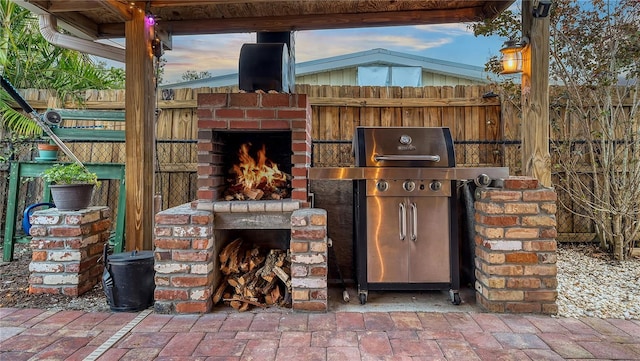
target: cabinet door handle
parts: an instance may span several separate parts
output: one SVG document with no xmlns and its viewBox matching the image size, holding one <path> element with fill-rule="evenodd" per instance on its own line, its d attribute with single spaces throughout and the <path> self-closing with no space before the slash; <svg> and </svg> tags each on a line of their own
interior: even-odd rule
<svg viewBox="0 0 640 361">
<path fill-rule="evenodd" d="M 404 204 L 405 203 L 399 203 L 399 237 L 401 241 L 404 241 L 406 237 L 407 220 L 406 219 L 406 208 Z"/>
<path fill-rule="evenodd" d="M 411 210 L 412 222 L 412 229 L 411 240 L 416 243 L 417 237 L 418 227 L 417 204 L 412 202 L 411 205 L 410 212 Z"/>
</svg>

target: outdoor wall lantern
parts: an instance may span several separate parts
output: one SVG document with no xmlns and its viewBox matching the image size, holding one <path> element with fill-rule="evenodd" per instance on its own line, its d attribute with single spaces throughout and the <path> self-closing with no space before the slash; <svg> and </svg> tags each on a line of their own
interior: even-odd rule
<svg viewBox="0 0 640 361">
<path fill-rule="evenodd" d="M 501 55 L 502 53 L 501 60 L 502 70 L 500 74 L 513 74 L 522 72 L 523 66 L 523 52 L 524 48 L 528 45 L 528 40 L 529 39 L 525 38 L 519 42 L 514 41 L 516 40 L 511 39 L 505 42 L 502 49 L 500 49 Z"/>
<path fill-rule="evenodd" d="M 550 10 L 551 4 L 551 0 L 539 0 L 538 4 L 534 7 L 533 12 L 533 17 L 536 18 L 544 18 L 548 16 Z"/>
</svg>

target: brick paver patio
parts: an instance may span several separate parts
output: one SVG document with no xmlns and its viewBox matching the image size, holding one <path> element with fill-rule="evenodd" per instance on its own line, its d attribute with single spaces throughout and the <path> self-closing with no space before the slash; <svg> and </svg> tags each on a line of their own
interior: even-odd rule
<svg viewBox="0 0 640 361">
<path fill-rule="evenodd" d="M 257 311 L 253 313 L 219 312 L 200 315 L 167 315 L 150 313 L 144 317 L 136 313 L 90 313 L 79 311 L 48 311 L 32 309 L 0 308 L 0 360 L 82 360 L 87 358 L 101 360 L 322 360 L 546 360 L 579 359 L 602 360 L 640 360 L 640 320 L 605 320 L 592 318 L 574 319 L 532 315 L 518 315 L 465 312 L 435 313 L 427 312 L 334 312 L 323 314 L 290 313 Z M 138 323 L 127 332 L 121 330 L 126 326 L 131 327 L 135 318 Z M 121 337 L 110 346 L 109 341 Z"/>
</svg>

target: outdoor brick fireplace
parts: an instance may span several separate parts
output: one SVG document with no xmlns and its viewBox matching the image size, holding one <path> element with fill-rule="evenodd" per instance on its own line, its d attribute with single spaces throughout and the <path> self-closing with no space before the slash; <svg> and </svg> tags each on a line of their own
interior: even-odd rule
<svg viewBox="0 0 640 361">
<path fill-rule="evenodd" d="M 281 147 L 283 142 L 290 141 L 290 158 L 281 164 L 293 178 L 292 183 L 291 200 L 307 205 L 308 190 L 307 169 L 310 165 L 311 157 L 311 111 L 306 95 L 279 93 L 235 93 L 231 94 L 199 94 L 198 101 L 198 198 L 201 203 L 212 203 L 221 199 L 227 173 L 225 157 L 235 153 L 236 149 L 228 146 L 228 139 L 245 135 L 248 141 L 255 141 L 257 137 L 267 142 L 271 141 L 270 147 Z M 242 142 L 234 139 L 234 143 Z"/>
<path fill-rule="evenodd" d="M 155 268 L 156 274 L 155 307 L 158 312 L 209 312 L 212 308 L 211 297 L 221 279 L 218 256 L 224 246 L 237 237 L 254 240 L 262 246 L 289 250 L 291 255 L 290 277 L 292 306 L 294 310 L 327 311 L 327 232 L 326 211 L 317 209 L 309 209 L 307 173 L 311 158 L 311 112 L 306 94 L 258 93 L 198 94 L 198 189 L 196 201 L 158 213 L 156 217 L 155 238 Z M 230 190 L 229 179 L 240 152 L 246 149 L 246 155 L 252 155 L 259 164 L 277 164 L 277 168 L 286 174 L 287 183 L 281 182 L 276 192 L 261 186 L 250 191 Z M 256 149 L 266 151 L 266 155 L 255 156 Z"/>
</svg>

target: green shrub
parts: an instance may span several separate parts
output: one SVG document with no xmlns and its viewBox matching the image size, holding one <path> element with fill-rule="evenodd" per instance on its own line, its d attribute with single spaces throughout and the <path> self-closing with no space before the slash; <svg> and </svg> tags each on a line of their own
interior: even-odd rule
<svg viewBox="0 0 640 361">
<path fill-rule="evenodd" d="M 96 174 L 88 171 L 86 168 L 76 163 L 70 164 L 56 164 L 50 168 L 46 169 L 41 175 L 44 181 L 56 184 L 70 184 L 87 183 L 97 185 L 99 184 Z"/>
</svg>

